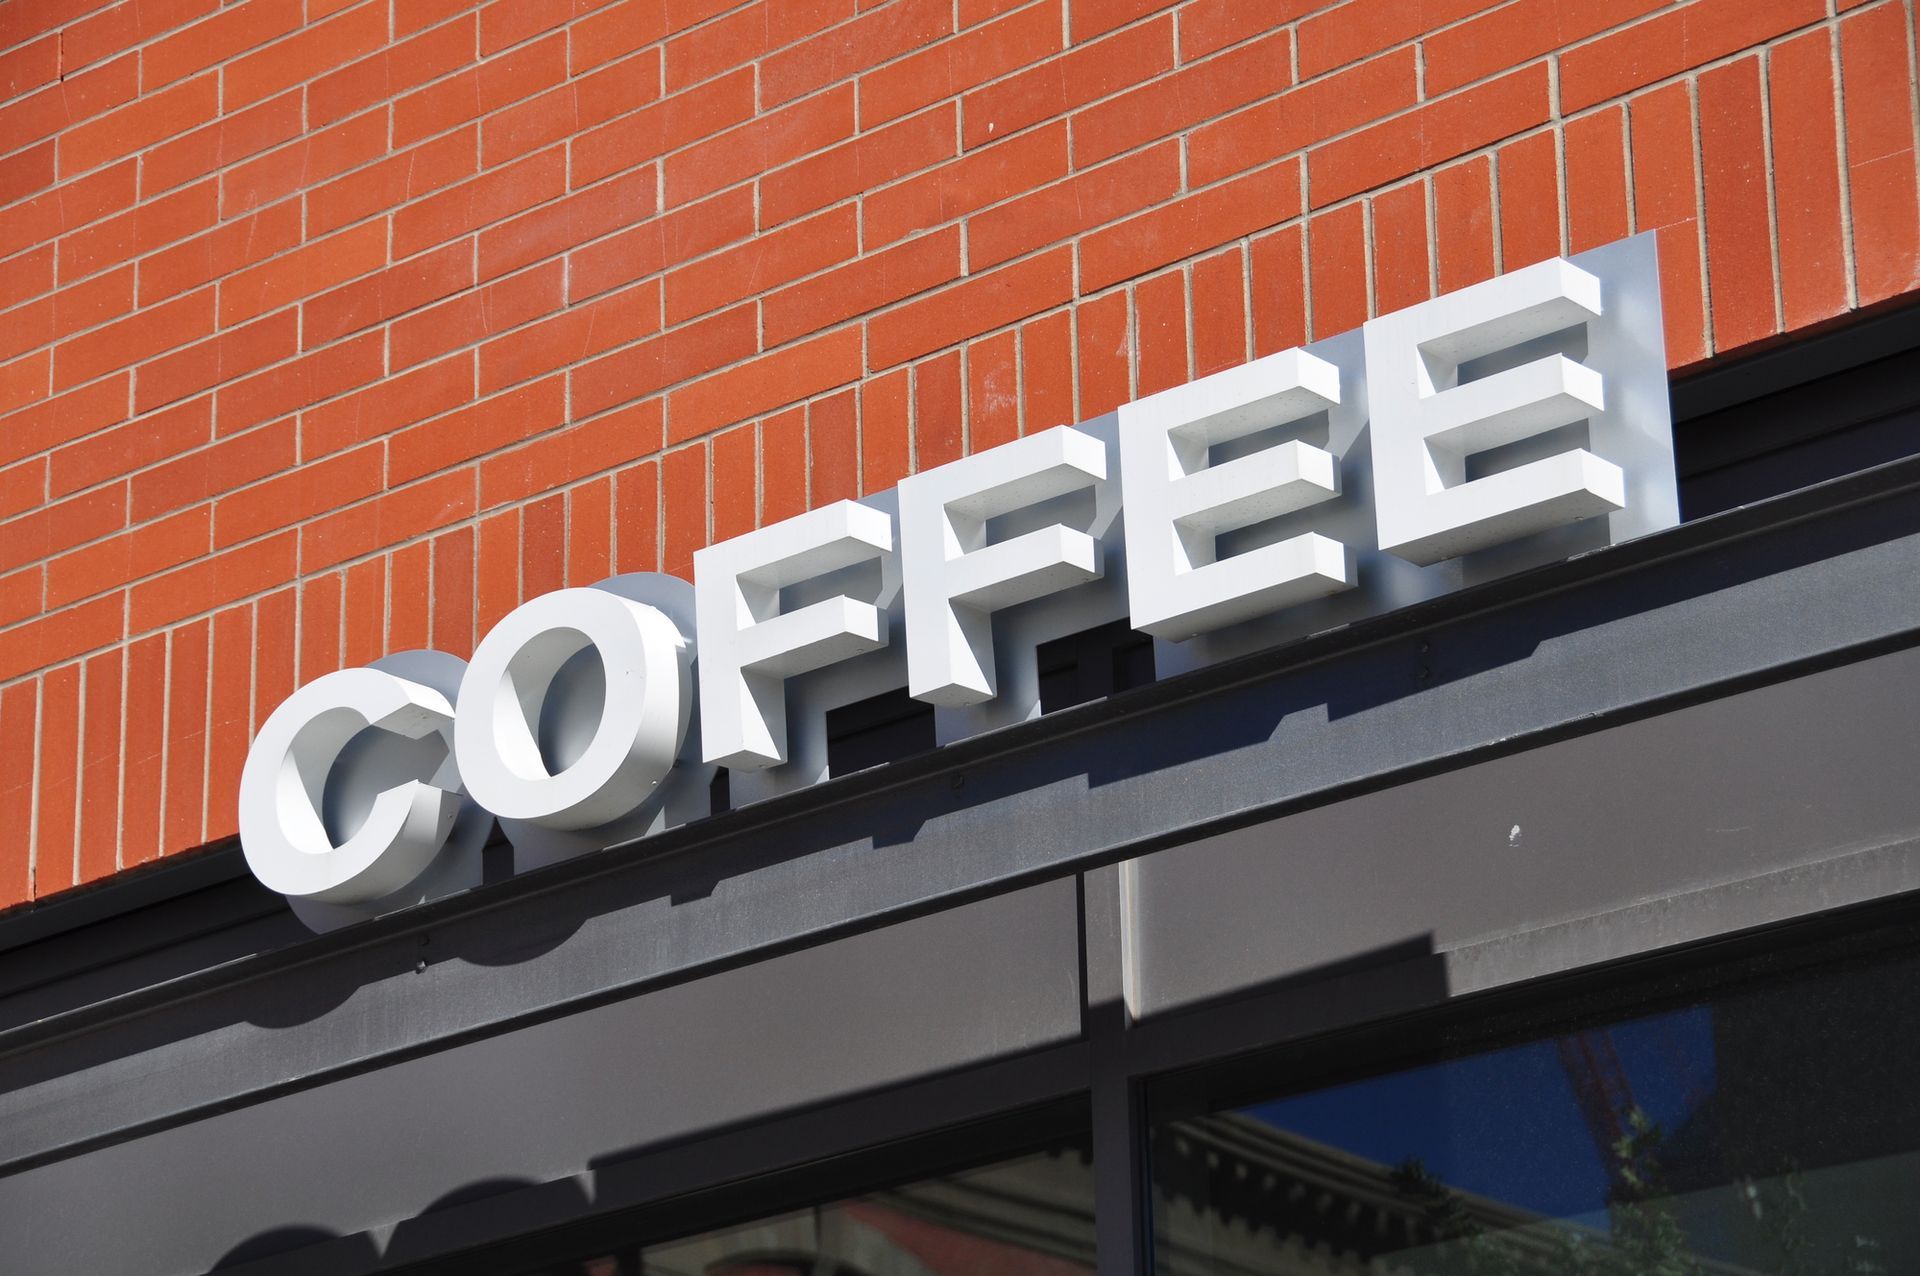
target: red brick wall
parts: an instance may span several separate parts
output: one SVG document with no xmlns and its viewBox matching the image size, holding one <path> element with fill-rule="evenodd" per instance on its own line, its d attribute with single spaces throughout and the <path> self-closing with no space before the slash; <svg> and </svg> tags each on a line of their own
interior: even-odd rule
<svg viewBox="0 0 1920 1276">
<path fill-rule="evenodd" d="M 695 547 L 1034 429 L 1099 414 L 1120 402 L 1545 256 L 1659 229 L 1674 365 L 1685 366 L 1915 291 L 1920 264 L 1915 158 L 1914 0 L 1345 0 L 492 0 L 5 0 L 0 23 L 0 907 L 230 835 L 237 775 L 253 727 L 297 682 L 389 650 L 430 644 L 459 653 L 520 598 L 618 570 L 687 570 Z"/>
</svg>

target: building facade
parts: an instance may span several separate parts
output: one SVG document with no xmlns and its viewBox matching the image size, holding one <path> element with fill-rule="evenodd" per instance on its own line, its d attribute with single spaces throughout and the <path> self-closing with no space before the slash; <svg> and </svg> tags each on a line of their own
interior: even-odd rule
<svg viewBox="0 0 1920 1276">
<path fill-rule="evenodd" d="M 1852 1273 L 1920 1271 L 1920 1088 L 1910 1079 L 1920 826 L 1920 189 L 1915 0 L 1537 4 L 1534 0 L 490 0 L 9 0 L 0 23 L 0 1268 L 25 1272 L 1272 1273 Z M 523 602 L 621 574 L 693 578 L 696 555 L 844 500 L 884 509 L 901 480 L 1069 425 L 1099 434 L 1131 405 L 1561 256 L 1585 262 L 1636 235 L 1656 246 L 1677 522 L 1461 579 L 1415 601 L 1244 636 L 1198 660 L 1116 618 L 1028 633 L 1035 714 L 960 731 L 903 689 L 837 700 L 818 717 L 825 782 L 768 787 L 739 768 L 702 779 L 701 814 L 537 862 L 485 819 L 472 881 L 416 904 L 317 922 L 251 876 L 237 834 L 249 746 L 288 695 L 326 675 L 426 647 L 464 659 Z"/>
</svg>

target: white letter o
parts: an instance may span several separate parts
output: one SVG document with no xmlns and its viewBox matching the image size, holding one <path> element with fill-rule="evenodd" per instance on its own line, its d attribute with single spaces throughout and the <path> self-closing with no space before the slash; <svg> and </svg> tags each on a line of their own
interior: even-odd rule
<svg viewBox="0 0 1920 1276">
<path fill-rule="evenodd" d="M 468 793 L 495 816 L 560 829 L 591 828 L 622 817 L 645 803 L 671 770 L 686 734 L 691 704 L 689 644 L 672 621 L 656 608 L 598 587 L 568 588 L 531 599 L 503 618 L 479 643 L 461 683 L 453 737 Z M 561 667 L 589 645 L 597 651 L 606 679 L 599 721 L 583 751 L 555 774 L 549 769 L 537 737 L 542 708 Z"/>
</svg>

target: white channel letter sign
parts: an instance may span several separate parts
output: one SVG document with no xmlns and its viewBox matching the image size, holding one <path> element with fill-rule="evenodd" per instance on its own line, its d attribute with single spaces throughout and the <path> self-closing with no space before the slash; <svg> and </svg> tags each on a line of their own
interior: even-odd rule
<svg viewBox="0 0 1920 1276">
<path fill-rule="evenodd" d="M 321 930 L 478 884 L 479 849 L 497 819 L 521 869 L 629 841 L 706 814 L 715 766 L 731 768 L 736 805 L 826 779 L 826 710 L 900 689 L 931 706 L 941 742 L 1037 714 L 1036 644 L 1120 617 L 1153 637 L 1159 676 L 1676 524 L 1678 518 L 1654 241 L 1647 235 L 1532 266 L 1367 322 L 1362 330 L 1279 353 L 1125 405 L 1114 415 L 1037 433 L 904 479 L 894 492 L 832 504 L 696 552 L 693 584 L 645 573 L 532 598 L 490 630 L 467 664 L 440 652 L 407 652 L 323 677 L 293 693 L 263 724 L 242 772 L 241 841 L 253 872 Z"/>
</svg>

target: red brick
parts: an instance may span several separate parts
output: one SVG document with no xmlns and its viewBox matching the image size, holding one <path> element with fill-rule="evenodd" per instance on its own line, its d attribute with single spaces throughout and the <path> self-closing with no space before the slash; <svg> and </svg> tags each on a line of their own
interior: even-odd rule
<svg viewBox="0 0 1920 1276">
<path fill-rule="evenodd" d="M 387 485 L 398 485 L 469 461 L 528 437 L 540 435 L 559 426 L 567 417 L 563 377 L 555 376 L 482 401 L 387 437 Z"/>
<path fill-rule="evenodd" d="M 923 471 L 953 461 L 965 453 L 965 415 L 960 351 L 952 351 L 921 362 L 914 369 L 914 437 L 915 469 Z M 816 404 L 813 441 L 816 480 L 820 472 L 823 456 L 830 450 L 821 442 L 820 413 Z M 816 490 L 815 504 L 821 499 Z M 837 441 L 831 449 L 837 452 Z"/>
<path fill-rule="evenodd" d="M 1074 354 L 1071 313 L 1064 310 L 1030 321 L 1021 330 L 1023 432 L 1029 433 L 1077 420 L 1074 408 Z"/>
<path fill-rule="evenodd" d="M 220 549 L 311 519 L 376 494 L 385 488 L 384 445 L 374 443 L 296 467 L 254 484 L 221 494 L 215 503 L 213 545 Z"/>
<path fill-rule="evenodd" d="M 1103 225 L 1173 197 L 1182 187 L 1178 142 L 1168 142 L 1049 185 L 976 214 L 968 222 L 969 263 L 975 269 L 996 264 Z"/>
<path fill-rule="evenodd" d="M 155 633 L 128 647 L 125 674 L 125 717 L 128 727 L 117 764 L 123 783 L 121 826 L 119 840 L 122 865 L 131 866 L 151 861 L 160 854 L 163 783 L 164 730 L 167 683 L 166 670 L 167 636 Z"/>
<path fill-rule="evenodd" d="M 566 494 L 566 584 L 571 585 L 588 585 L 612 575 L 612 475 L 575 487 Z"/>
<path fill-rule="evenodd" d="M 1074 293 L 1072 250 L 1061 248 L 972 278 L 894 309 L 869 321 L 868 366 L 875 370 L 887 368 L 1065 302 Z"/>
<path fill-rule="evenodd" d="M 340 668 L 340 638 L 343 579 L 337 573 L 306 581 L 300 588 L 299 611 L 299 655 L 296 683 L 304 684 L 321 675 Z"/>
<path fill-rule="evenodd" d="M 238 783 L 250 740 L 252 671 L 254 651 L 251 607 L 241 606 L 226 609 L 214 617 L 211 663 L 216 674 L 211 681 L 206 788 L 205 837 L 209 840 L 233 836 L 237 831 Z"/>
<path fill-rule="evenodd" d="M 1075 43 L 1085 42 L 1160 10 L 1173 7 L 1177 0 L 1068 0 L 1071 37 Z"/>
<path fill-rule="evenodd" d="M 573 23 L 569 29 L 569 64 L 572 73 L 576 75 L 660 40 L 666 32 L 665 15 L 655 0 L 620 0 Z"/>
<path fill-rule="evenodd" d="M 0 470 L 0 518 L 4 518 L 42 504 L 47 500 L 47 475 L 48 463 L 46 457 L 38 457 Z"/>
<path fill-rule="evenodd" d="M 50 292 L 55 285 L 55 244 L 48 243 L 18 256 L 7 263 L 4 271 L 0 271 L 0 309 L 9 308 Z"/>
<path fill-rule="evenodd" d="M 448 187 L 477 171 L 478 129 L 471 126 L 346 174 L 308 191 L 305 197 L 308 234 L 321 234 L 386 211 L 428 193 Z"/>
<path fill-rule="evenodd" d="M 875 310 L 961 277 L 961 243 L 958 228 L 947 228 L 888 248 L 763 298 L 762 305 L 763 336 L 767 345 L 778 345 L 796 337 Z"/>
<path fill-rule="evenodd" d="M 1286 162 L 1216 186 L 1087 236 L 1081 243 L 1081 289 L 1097 289 L 1289 219 L 1299 212 L 1298 165 Z"/>
<path fill-rule="evenodd" d="M 431 647 L 464 657 L 472 652 L 474 641 L 474 532 L 463 526 L 437 536 L 431 542 L 433 556 L 431 606 Z"/>
<path fill-rule="evenodd" d="M 0 209 L 0 256 L 7 256 L 46 243 L 68 232 L 131 206 L 137 194 L 137 162 L 129 161 L 113 168 L 85 176 Z"/>
<path fill-rule="evenodd" d="M 212 498 L 287 469 L 295 463 L 297 444 L 294 423 L 289 419 L 225 439 L 207 448 L 185 452 L 173 459 L 133 477 L 130 482 L 130 517 L 137 523 Z"/>
<path fill-rule="evenodd" d="M 307 86 L 308 119 L 312 126 L 325 125 L 389 100 L 476 61 L 476 18 L 469 14 L 384 48 L 359 61 L 319 77 Z M 380 113 L 384 125 L 385 111 Z"/>
<path fill-rule="evenodd" d="M 1701 74 L 1697 90 L 1714 342 L 1716 350 L 1725 350 L 1768 336 L 1776 331 L 1773 254 L 1768 205 L 1766 141 L 1763 127 L 1759 57 L 1751 57 Z"/>
<path fill-rule="evenodd" d="M 129 583 L 207 554 L 210 547 L 211 508 L 200 505 L 168 518 L 141 526 L 72 551 L 48 562 L 46 585 L 46 607 L 57 608 L 122 587 Z"/>
<path fill-rule="evenodd" d="M 1077 310 L 1077 363 L 1079 379 L 1079 416 L 1084 420 L 1106 414 L 1131 399 L 1131 352 L 1129 304 L 1125 292 L 1115 292 L 1080 305 Z"/>
<path fill-rule="evenodd" d="M 53 379 L 52 351 L 43 351 L 37 354 L 0 366 L 0 414 L 10 413 L 46 398 Z"/>
<path fill-rule="evenodd" d="M 1500 205 L 1500 230 L 1503 271 L 1510 271 L 1558 255 L 1561 249 L 1560 214 L 1563 204 L 1559 187 L 1560 164 L 1556 134 L 1549 129 L 1504 145 L 1496 155 Z"/>
<path fill-rule="evenodd" d="M 432 544 L 422 541 L 397 550 L 388 557 L 388 583 L 386 629 L 382 648 L 389 652 L 424 649 L 430 646 L 430 610 L 433 591 L 431 576 Z"/>
<path fill-rule="evenodd" d="M 1370 302 L 1364 207 L 1356 202 L 1314 217 L 1308 227 L 1308 255 L 1312 293 L 1312 334 L 1317 339 L 1356 329 L 1368 319 Z"/>
<path fill-rule="evenodd" d="M 784 4 L 763 1 L 742 6 L 715 21 L 693 28 L 666 45 L 666 84 L 671 92 L 757 62 L 771 51 L 781 49 L 824 28 L 855 16 L 854 0 L 788 0 Z"/>
<path fill-rule="evenodd" d="M 564 303 L 565 270 L 562 262 L 552 261 L 464 293 L 393 322 L 387 332 L 393 369 L 409 368 L 460 347 L 471 345 L 559 310 Z"/>
<path fill-rule="evenodd" d="M 402 37 L 442 23 L 474 8 L 474 0 L 401 0 L 394 7 L 393 19 L 396 37 Z"/>
<path fill-rule="evenodd" d="M 1434 96 L 1511 68 L 1662 8 L 1669 0 L 1520 0 L 1430 36 L 1423 43 L 1426 91 Z"/>
<path fill-rule="evenodd" d="M 517 507 L 489 516 L 479 524 L 475 568 L 475 628 L 482 636 L 522 600 L 520 577 L 522 510 Z"/>
<path fill-rule="evenodd" d="M 65 79 L 56 84 L 0 106 L 0 152 L 9 152 L 46 138 L 53 137 L 81 121 L 91 119 L 134 100 L 139 88 L 138 56 L 128 56 Z M 74 172 L 71 164 L 62 164 L 62 173 Z"/>
<path fill-rule="evenodd" d="M 62 343 L 54 353 L 53 388 L 58 391 L 149 358 L 213 331 L 213 288 L 205 289 L 161 304 Z M 10 395 L 5 407 L 13 407 Z"/>
<path fill-rule="evenodd" d="M 128 417 L 130 376 L 124 374 L 42 401 L 11 413 L 5 429 L 0 431 L 0 465 L 83 436 Z"/>
<path fill-rule="evenodd" d="M 1319 6 L 1321 0 L 1274 0 L 1268 3 L 1248 4 L 1243 0 L 1190 0 L 1178 12 L 1179 48 L 1183 62 L 1192 62 L 1289 22 Z"/>
<path fill-rule="evenodd" d="M 251 0 L 248 4 L 228 6 L 206 18 L 159 40 L 142 50 L 142 80 L 148 92 L 230 58 L 301 27 L 304 15 L 302 0 Z"/>
<path fill-rule="evenodd" d="M 645 106 L 659 98 L 659 50 L 648 50 L 507 108 L 487 118 L 482 125 L 482 166 L 490 167 Z"/>
<path fill-rule="evenodd" d="M 1076 114 L 1072 121 L 1075 166 L 1086 167 L 1161 137 L 1172 135 L 1251 102 L 1280 93 L 1292 84 L 1290 34 L 1284 31 L 1194 65 Z"/>
<path fill-rule="evenodd" d="M 396 430 L 402 427 L 469 402 L 474 394 L 475 358 L 467 352 L 396 375 L 361 390 L 304 412 L 301 418 L 301 459 L 308 460 Z"/>
<path fill-rule="evenodd" d="M 1020 433 L 1019 367 L 1016 332 L 1009 330 L 973 343 L 968 347 L 966 358 L 968 385 L 968 426 L 971 451 L 981 451 L 1018 437 Z"/>
<path fill-rule="evenodd" d="M 32 835 L 36 764 L 40 763 L 37 749 L 0 775 L 0 826 L 9 830 L 9 837 L 0 847 L 0 909 L 29 900 L 33 894 L 32 865 Z M 39 681 L 27 681 L 0 690 L 0 738 L 21 741 L 39 741 Z"/>
<path fill-rule="evenodd" d="M 955 156 L 953 107 L 943 106 L 864 134 L 846 143 L 762 177 L 759 184 L 761 227 L 771 226 L 865 192 Z"/>
<path fill-rule="evenodd" d="M 1624 237 L 1631 232 L 1626 185 L 1626 130 L 1624 110 L 1616 106 L 1568 122 L 1563 135 L 1569 251 L 1577 253 Z"/>
<path fill-rule="evenodd" d="M 218 169 L 285 143 L 299 136 L 302 130 L 301 94 L 297 90 L 225 117 L 152 148 L 141 160 L 141 196 L 148 197 L 211 174 Z"/>
<path fill-rule="evenodd" d="M 140 368 L 135 387 L 135 411 L 145 412 L 219 384 L 222 380 L 245 374 L 292 356 L 298 349 L 298 315 L 290 309 L 224 332 L 203 342 L 150 361 Z"/>
<path fill-rule="evenodd" d="M 55 144 L 49 141 L 24 151 L 17 152 L 0 160 L 0 190 L 8 203 L 49 189 L 56 181 Z"/>
<path fill-rule="evenodd" d="M 167 637 L 169 651 L 167 692 L 164 850 L 181 850 L 201 844 L 203 823 L 210 624 L 204 620 L 180 628 Z"/>
<path fill-rule="evenodd" d="M 1492 160 L 1483 156 L 1438 171 L 1433 177 L 1434 239 L 1438 290 L 1444 294 L 1495 275 L 1494 222 L 1492 191 Z"/>
<path fill-rule="evenodd" d="M 488 342 L 479 348 L 481 392 L 486 393 L 576 364 L 598 354 L 660 331 L 659 283 L 650 280 L 620 293 L 612 293 Z"/>
<path fill-rule="evenodd" d="M 1314 149 L 1308 160 L 1311 207 L 1321 207 L 1544 123 L 1550 114 L 1548 70 L 1545 64 L 1537 64 L 1424 106 Z"/>
<path fill-rule="evenodd" d="M 1302 21 L 1298 29 L 1300 76 L 1307 79 L 1366 57 L 1486 9 L 1488 0 L 1350 0 Z"/>
<path fill-rule="evenodd" d="M 0 645 L 0 680 L 8 681 L 30 672 L 45 669 L 80 655 L 120 642 L 126 632 L 123 623 L 125 603 L 121 595 L 115 594 L 42 616 L 8 630 L 6 643 Z"/>
<path fill-rule="evenodd" d="M 632 168 L 752 119 L 755 113 L 754 76 L 751 67 L 671 96 L 659 102 L 574 137 L 570 143 L 572 183 L 577 187 Z"/>
<path fill-rule="evenodd" d="M 1142 281 L 1134 288 L 1135 346 L 1137 353 L 1137 395 L 1144 396 L 1189 381 L 1186 280 L 1183 272 L 1175 270 Z"/>
<path fill-rule="evenodd" d="M 712 466 L 712 535 L 716 542 L 741 534 L 757 526 L 758 454 L 758 429 L 755 423 L 749 423 L 717 433 L 711 440 Z"/>
<path fill-rule="evenodd" d="M 74 664 L 49 672 L 42 681 L 39 744 L 33 755 L 38 773 L 32 885 L 35 895 L 44 896 L 71 886 L 76 878 L 76 847 L 77 803 L 80 769 L 80 665 Z"/>
<path fill-rule="evenodd" d="M 64 27 L 60 32 L 59 45 L 62 73 L 71 76 L 82 68 L 140 45 L 219 9 L 219 0 L 140 0 L 136 3 L 110 4 L 91 15 Z"/>
<path fill-rule="evenodd" d="M 953 11 L 949 0 L 893 0 L 885 6 L 765 57 L 758 63 L 763 107 L 784 103 L 813 92 L 945 37 L 953 31 Z"/>
<path fill-rule="evenodd" d="M 858 212 L 853 206 L 844 206 L 752 238 L 739 245 L 670 271 L 664 279 L 665 320 L 671 326 L 848 260 L 859 252 Z M 769 324 L 767 343 L 780 344 L 793 333 L 780 334 Z M 837 271 L 827 278 L 843 278 L 848 272 Z"/>
<path fill-rule="evenodd" d="M 1779 281 L 1785 326 L 1789 331 L 1844 312 L 1849 303 L 1840 184 L 1840 167 L 1834 123 L 1837 105 L 1833 75 L 1833 38 L 1829 31 L 1817 31 L 1774 48 L 1769 55 L 1768 75 L 1773 173 L 1779 236 Z"/>
<path fill-rule="evenodd" d="M 615 476 L 615 550 L 617 571 L 624 573 L 658 570 L 660 559 L 660 465 L 650 458 L 624 469 Z"/>
<path fill-rule="evenodd" d="M 301 241 L 299 207 L 290 201 L 223 224 L 209 232 L 156 253 L 140 262 L 140 301 L 143 306 L 184 293 L 290 249 Z"/>
<path fill-rule="evenodd" d="M 556 430 L 515 449 L 488 458 L 480 467 L 480 498 L 482 508 L 490 509 L 562 487 L 587 476 L 614 469 L 638 457 L 659 451 L 663 441 L 663 416 L 661 402 L 656 398 Z"/>
<path fill-rule="evenodd" d="M 392 253 L 396 259 L 407 257 L 560 196 L 567 189 L 565 156 L 562 147 L 554 147 L 402 207 L 392 217 Z"/>
<path fill-rule="evenodd" d="M 303 307 L 303 341 L 309 349 L 394 318 L 462 291 L 474 284 L 472 248 L 463 241 L 431 251 L 311 299 Z M 376 223 L 371 228 L 376 231 L 383 229 Z"/>
<path fill-rule="evenodd" d="M 228 218 L 254 210 L 385 155 L 387 124 L 384 111 L 374 110 L 305 134 L 290 144 L 225 170 L 218 181 L 219 203 Z"/>
<path fill-rule="evenodd" d="M 222 280 L 220 300 L 220 324 L 228 327 L 379 269 L 386 263 L 386 228 L 371 222 L 307 244 L 298 249 L 250 269 L 229 274 Z"/>
<path fill-rule="evenodd" d="M 854 132 L 853 91 L 850 87 L 814 96 L 763 115 L 745 124 L 704 140 L 668 156 L 664 162 L 665 206 L 677 206 L 779 167 L 845 139 Z M 763 210 L 763 226 L 781 218 Z"/>
<path fill-rule="evenodd" d="M 120 760 L 124 650 L 99 653 L 84 662 L 78 847 L 79 867 L 77 882 L 86 883 L 109 875 L 117 869 L 120 825 Z"/>
<path fill-rule="evenodd" d="M 591 0 L 495 0 L 480 9 L 481 53 L 489 55 L 547 32 L 596 7 Z"/>
<path fill-rule="evenodd" d="M 50 458 L 47 493 L 56 498 L 168 459 L 212 441 L 211 397 L 204 397 L 103 431 L 55 451 Z"/>
<path fill-rule="evenodd" d="M 1759 5 L 1746 0 L 1696 0 L 1563 54 L 1560 59 L 1561 109 L 1572 112 L 1705 64 L 1826 17 L 1824 0 L 1775 0 Z"/>
<path fill-rule="evenodd" d="M 376 557 L 352 565 L 343 574 L 342 643 L 342 664 L 349 667 L 367 665 L 384 654 L 387 613 L 386 558 Z"/>
<path fill-rule="evenodd" d="M 912 471 L 910 370 L 900 369 L 892 373 L 867 379 L 860 388 L 860 490 L 863 495 L 890 489 Z M 797 475 L 784 468 L 775 469 L 775 448 L 790 449 L 795 445 L 781 437 L 772 422 L 763 427 L 763 455 L 767 456 L 765 485 L 766 523 L 798 513 L 805 507 L 806 479 L 803 468 Z M 776 513 L 776 492 L 791 492 L 796 498 L 790 503 L 782 502 Z M 794 452 L 784 451 L 785 464 L 793 464 Z M 801 446 L 797 455 L 803 467 L 805 448 Z"/>
<path fill-rule="evenodd" d="M 1675 84 L 1641 95 L 1629 105 L 1636 230 L 1657 229 L 1667 350 L 1670 366 L 1683 366 L 1705 357 L 1708 351 L 1701 255 L 1701 232 L 1697 209 L 1693 109 L 1687 84 Z"/>
<path fill-rule="evenodd" d="M 755 202 L 753 189 L 742 186 L 648 221 L 568 253 L 568 300 L 576 302 L 663 270 L 669 263 L 685 261 L 751 236 L 754 228 Z"/>
<path fill-rule="evenodd" d="M 1067 130 L 1063 122 L 1033 130 L 973 152 L 914 177 L 868 193 L 862 202 L 866 246 L 870 250 L 1008 198 L 1041 188 L 1066 175 L 1069 166 Z"/>
<path fill-rule="evenodd" d="M 1428 299 L 1431 294 L 1428 217 L 1428 188 L 1424 181 L 1417 180 L 1384 192 L 1370 201 L 1374 263 L 1374 314 L 1385 314 Z"/>
<path fill-rule="evenodd" d="M 1900 5 L 1881 5 L 1846 18 L 1840 29 L 1842 83 L 1856 283 L 1859 304 L 1866 305 L 1913 290 L 1920 282 L 1920 207 L 1916 207 L 1914 127 L 1910 95 L 1914 72 L 1907 52 L 1911 33 L 1905 29 Z"/>
<path fill-rule="evenodd" d="M 808 498 L 811 506 L 818 507 L 836 500 L 854 498 L 859 491 L 856 392 L 850 389 L 812 402 L 807 408 L 809 477 Z M 955 428 L 957 433 L 958 409 L 957 378 L 958 358 L 956 354 L 952 361 L 955 374 Z"/>
<path fill-rule="evenodd" d="M 750 304 L 711 316 L 576 367 L 571 374 L 573 407 L 577 417 L 643 397 L 753 354 L 758 349 L 756 308 Z"/>
<path fill-rule="evenodd" d="M 393 100 L 393 145 L 404 146 L 451 129 L 557 85 L 566 78 L 566 42 L 564 34 L 556 34 L 489 59 L 475 66 Z"/>
<path fill-rule="evenodd" d="M 223 437 L 324 401 L 380 379 L 385 371 L 385 335 L 377 332 L 329 346 L 250 377 L 225 382 L 215 393 L 216 430 Z"/>
<path fill-rule="evenodd" d="M 562 493 L 554 493 L 525 507 L 522 512 L 521 587 L 523 600 L 561 588 L 565 578 L 565 499 Z"/>
<path fill-rule="evenodd" d="M 1198 377 L 1241 364 L 1247 360 L 1246 258 L 1242 250 L 1236 247 L 1194 263 L 1190 277 L 1193 375 Z"/>
<path fill-rule="evenodd" d="M 20 621 L 46 612 L 45 587 L 46 569 L 41 565 L 36 564 L 0 576 L 0 627 L 10 626 Z"/>
<path fill-rule="evenodd" d="M 478 242 L 479 279 L 487 280 L 649 218 L 655 212 L 656 180 L 651 169 L 642 169 L 594 186 L 483 231 Z"/>
<path fill-rule="evenodd" d="M 1041 0 L 976 29 L 868 71 L 860 78 L 860 126 L 868 129 L 970 89 L 1056 53 L 1064 47 L 1060 0 Z"/>
<path fill-rule="evenodd" d="M 60 168 L 63 175 L 79 173 L 189 132 L 193 127 L 213 121 L 218 113 L 218 88 L 216 76 L 206 75 L 141 98 L 103 116 L 68 129 L 60 135 Z"/>
<path fill-rule="evenodd" d="M 255 733 L 266 718 L 295 689 L 299 623 L 297 586 L 290 585 L 258 599 L 254 608 L 254 625 L 256 649 L 252 726 Z"/>
<path fill-rule="evenodd" d="M 462 469 L 388 492 L 372 500 L 303 525 L 299 532 L 302 571 L 317 570 L 393 546 L 472 515 L 475 511 L 475 481 L 472 469 Z"/>
<path fill-rule="evenodd" d="M 294 35 L 228 64 L 222 69 L 222 109 L 229 111 L 256 102 L 372 53 L 387 43 L 388 7 L 384 0 L 366 1 L 319 21 L 311 20 Z"/>
<path fill-rule="evenodd" d="M 133 265 L 110 273 L 98 275 L 0 316 L 0 359 L 9 359 L 130 313 L 134 305 Z"/>
<path fill-rule="evenodd" d="M 708 450 L 704 439 L 687 448 L 665 454 L 661 463 L 664 540 L 661 570 L 689 581 L 692 577 L 693 552 L 708 545 L 707 526 L 710 505 L 708 491 Z"/>
<path fill-rule="evenodd" d="M 202 558 L 186 566 L 134 586 L 128 593 L 127 610 L 132 631 L 139 634 L 216 608 L 229 600 L 246 597 L 287 581 L 295 575 L 295 535 L 290 532 Z"/>
<path fill-rule="evenodd" d="M 1080 45 L 1025 71 L 967 93 L 962 100 L 964 146 L 970 149 L 1043 121 L 1059 118 L 1076 108 L 1162 74 L 1173 67 L 1173 23 L 1170 17 L 1134 27 L 1089 44 Z"/>
<path fill-rule="evenodd" d="M 0 99 L 13 100 L 59 79 L 62 73 L 61 36 L 50 35 L 14 45 L 0 56 Z"/>
<path fill-rule="evenodd" d="M 673 392 L 668 399 L 668 440 L 674 442 L 710 432 L 717 428 L 860 379 L 862 368 L 862 342 L 859 328 L 849 327 L 768 353 L 736 367 L 713 374 Z"/>
</svg>

